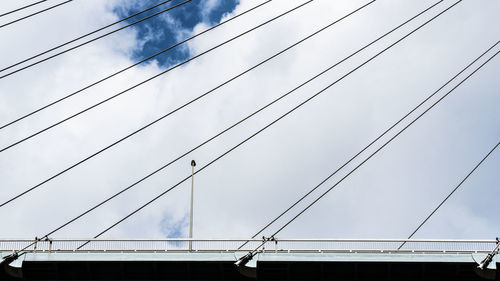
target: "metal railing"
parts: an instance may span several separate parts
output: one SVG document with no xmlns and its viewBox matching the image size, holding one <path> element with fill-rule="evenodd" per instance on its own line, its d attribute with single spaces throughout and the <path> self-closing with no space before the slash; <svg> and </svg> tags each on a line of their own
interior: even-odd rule
<svg viewBox="0 0 500 281">
<path fill-rule="evenodd" d="M 24 239 L 0 239 L 0 252 L 6 252 L 19 250 L 33 243 L 26 251 L 31 252 L 247 252 L 255 249 L 262 244 L 263 239 L 203 239 L 172 238 L 168 239 L 50 239 L 39 241 Z M 429 253 L 435 252 L 454 253 L 463 253 L 490 252 L 496 245 L 496 240 L 459 240 L 403 239 L 281 239 L 277 238 L 268 240 L 258 251 L 265 252 L 291 253 L 296 252 L 346 252 L 350 253 L 363 252 L 406 252 Z M 192 251 L 188 248 L 192 243 Z M 398 249 L 404 243 L 403 248 Z"/>
</svg>

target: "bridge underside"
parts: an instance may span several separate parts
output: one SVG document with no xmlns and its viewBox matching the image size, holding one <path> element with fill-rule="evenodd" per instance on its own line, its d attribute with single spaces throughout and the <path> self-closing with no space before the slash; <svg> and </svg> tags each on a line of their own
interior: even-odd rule
<svg viewBox="0 0 500 281">
<path fill-rule="evenodd" d="M 3 268 L 0 280 L 14 280 L 11 275 L 22 274 L 23 280 L 250 280 L 242 275 L 234 264 L 236 257 L 234 253 L 43 253 L 30 253 L 19 258 L 21 259 Z M 312 254 L 288 253 L 262 253 L 254 257 L 255 272 L 258 280 L 440 280 L 485 280 L 477 275 L 476 264 L 471 254 L 409 254 L 381 253 L 377 254 L 347 253 L 320 253 Z M 490 276 L 499 281 L 499 276 Z"/>
</svg>

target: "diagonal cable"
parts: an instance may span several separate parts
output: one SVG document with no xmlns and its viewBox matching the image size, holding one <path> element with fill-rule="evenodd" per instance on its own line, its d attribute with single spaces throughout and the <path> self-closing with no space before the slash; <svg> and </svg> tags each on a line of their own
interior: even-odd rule
<svg viewBox="0 0 500 281">
<path fill-rule="evenodd" d="M 65 1 L 49 7 L 36 12 L 25 16 L 9 22 L 4 24 L 0 25 L 0 28 L 2 28 L 10 25 L 15 23 L 26 19 L 42 13 L 58 7 L 73 1 L 74 0 L 68 0 L 66 1 Z"/>
<path fill-rule="evenodd" d="M 284 114 L 242 141 L 231 148 L 193 173 L 196 174 L 202 171 L 211 165 L 248 141 L 260 133 L 273 125 L 322 93 L 348 76 L 373 60 L 377 57 L 408 37 L 412 34 L 438 17 L 462 1 L 463 0 L 459 0 L 415 29 L 373 56 L 372 57 L 344 75 L 315 94 L 302 102 Z M 97 238 L 143 209 L 175 188 L 187 180 L 191 178 L 191 174 L 185 178 L 158 195 L 113 224 L 93 237 Z M 88 240 L 87 242 L 79 246 L 78 250 L 90 242 Z"/>
<path fill-rule="evenodd" d="M 0 14 L 0 18 L 1 17 L 17 12 L 30 7 L 40 4 L 47 1 L 48 0 L 42 0 L 24 6 L 19 8 L 17 8 L 8 12 L 6 12 L 2 14 Z"/>
<path fill-rule="evenodd" d="M 42 133 L 65 122 L 82 114 L 107 102 L 142 85 L 187 63 L 212 51 L 259 28 L 267 24 L 304 6 L 310 3 L 315 0 L 309 0 L 275 17 L 248 30 L 217 45 L 209 49 L 202 52 L 201 53 L 171 67 L 145 80 L 126 89 L 91 106 L 81 111 L 55 123 L 12 144 L 0 149 L 0 153 L 17 145 Z"/>
<path fill-rule="evenodd" d="M 417 105 L 401 118 L 382 133 L 365 146 L 358 152 L 350 158 L 329 175 L 313 188 L 306 193 L 276 217 L 254 234 L 251 239 L 255 238 L 270 226 L 296 206 L 326 182 L 368 149 L 369 148 L 413 113 L 434 96 L 453 81 L 464 72 L 468 69 L 490 51 L 500 43 L 500 41 L 498 41 L 490 47 L 466 66 L 439 88 Z M 248 241 L 241 245 L 238 249 L 240 249 L 248 243 Z"/>
<path fill-rule="evenodd" d="M 107 80 L 132 68 L 143 63 L 152 59 L 168 51 L 193 39 L 218 27 L 237 18 L 246 14 L 262 6 L 271 2 L 273 0 L 268 0 L 230 18 L 221 22 L 194 35 L 170 46 L 156 53 L 120 70 L 109 75 L 78 90 L 45 105 L 26 114 L 10 122 L 0 126 L 0 130 L 7 127 L 12 125 L 24 119 L 50 107 L 71 97 L 82 92 Z"/>
<path fill-rule="evenodd" d="M 0 69 L 0 72 L 2 72 L 16 66 L 53 51 L 67 45 L 84 38 L 103 30 L 124 21 L 151 10 L 172 1 L 173 0 L 167 0 L 158 4 L 136 13 L 109 24 L 97 29 L 66 42 L 61 44 L 39 53 L 28 58 L 22 60 L 7 67 Z"/>
<path fill-rule="evenodd" d="M 462 80 L 455 86 L 423 112 L 412 121 L 395 135 L 375 151 L 366 158 L 359 164 L 347 174 L 343 177 L 327 190 L 318 197 L 311 203 L 305 208 L 274 233 L 271 237 L 273 237 L 276 235 L 316 203 L 345 179 L 348 177 L 377 153 L 419 119 L 441 101 L 457 88 L 496 56 L 500 51 L 498 51 L 486 61 L 477 68 L 470 74 Z M 241 258 L 237 263 L 238 265 L 242 262 L 246 262 L 251 259 L 258 249 L 264 245 L 267 241 L 265 240 L 256 248 L 247 255 Z M 460 0 L 439 14 L 432 18 L 427 22 L 424 25 L 431 21 L 460 2 Z M 495 45 L 499 43 L 497 42 Z"/>
<path fill-rule="evenodd" d="M 192 148 L 176 158 L 137 181 L 104 200 L 62 225 L 42 237 L 47 238 L 54 233 L 103 205 L 135 186 L 179 160 L 194 151 L 215 139 L 252 117 L 290 94 L 328 71 L 354 55 L 366 47 L 366 46 L 361 49 L 315 76 L 303 83 L 299 86 L 288 92 L 249 115 L 230 126 L 196 146 Z M 351 15 L 361 9 L 374 2 L 372 1 L 348 14 L 319 30 L 307 37 L 288 47 L 280 52 L 256 65 L 254 68 L 258 66 L 281 53 L 288 50 L 316 34 Z M 253 69 L 251 68 L 239 75 L 241 75 Z"/>
<path fill-rule="evenodd" d="M 113 146 L 139 132 L 156 123 L 181 109 L 198 100 L 228 83 L 250 71 L 275 57 L 289 49 L 298 44 L 298 43 L 293 45 L 263 61 L 251 68 L 243 72 L 221 84 L 211 90 L 200 96 L 181 106 L 177 108 L 165 115 L 143 127 L 100 150 L 65 169 L 52 176 L 36 185 L 28 189 L 8 200 L 1 204 L 0 203 L 0 207 L 1 207 L 34 190 L 53 179 L 77 166 L 108 149 Z M 310 1 L 302 4 L 303 5 L 310 3 Z"/>
<path fill-rule="evenodd" d="M 151 15 L 141 19 L 119 28 L 104 34 L 96 37 L 89 40 L 67 49 L 58 53 L 54 54 L 35 62 L 17 69 L 6 74 L 1 75 L 0 78 L 1 79 L 5 78 L 26 69 L 39 64 L 46 61 L 63 54 L 98 40 L 115 33 L 129 27 L 134 25 L 166 12 L 181 6 L 192 1 L 193 0 L 187 0 L 178 4 L 167 8 Z M 8 69 L 14 66 L 10 66 L 1 70 L 0 72 Z"/>
<path fill-rule="evenodd" d="M 494 151 L 500 144 L 500 142 L 498 142 L 482 159 L 481 161 L 477 163 L 474 167 L 456 186 L 438 205 L 419 225 L 409 236 L 407 239 L 411 239 L 416 233 L 434 214 L 458 189 L 476 170 Z M 405 240 L 398 248 L 399 251 L 406 243 L 406 241 Z"/>
<path fill-rule="evenodd" d="M 469 78 L 490 61 L 500 53 L 500 51 L 498 51 L 486 61 L 477 68 L 470 74 L 462 80 L 448 92 L 444 95 L 418 116 L 406 126 L 390 139 L 386 142 L 380 147 L 366 158 L 359 164 L 353 169 L 318 197 L 311 203 L 307 207 L 302 210 L 274 233 L 271 237 L 275 236 L 311 207 L 332 190 L 339 184 L 353 173 L 360 167 L 391 142 L 414 123 L 441 101 L 451 93 Z M 260 248 L 268 241 L 264 241 L 260 246 L 255 249 L 252 253 L 256 252 Z"/>
</svg>

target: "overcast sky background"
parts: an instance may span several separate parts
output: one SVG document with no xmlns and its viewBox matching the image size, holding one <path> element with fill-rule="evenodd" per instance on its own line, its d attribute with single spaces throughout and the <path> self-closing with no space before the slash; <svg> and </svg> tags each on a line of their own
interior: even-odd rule
<svg viewBox="0 0 500 281">
<path fill-rule="evenodd" d="M 500 36 L 500 2 L 464 0 L 434 21 L 211 166 L 195 176 L 194 236 L 199 238 L 220 237 L 247 238 L 312 188 L 498 40 Z M 438 1 L 378 0 L 355 14 L 135 136 L 53 180 L 25 196 L 0 209 L 2 225 L 0 237 L 40 237 L 98 202 L 130 184 L 305 81 Z M 304 238 L 405 238 L 500 139 L 500 60 L 498 56 L 489 63 L 287 228 L 277 237 Z M 283 17 L 86 113 L 0 154 L 0 202 L 10 198 L 212 88 L 368 2 L 355 0 L 341 1 L 316 0 Z M 59 98 L 264 1 L 196 0 L 142 23 L 14 75 L 0 80 L 0 123 L 4 124 L 40 106 Z M 91 237 L 191 173 L 191 158 L 201 167 L 455 2 L 445 0 L 430 11 L 226 134 L 195 151 L 121 196 L 52 236 L 57 237 Z M 306 1 L 275 0 L 188 43 L 25 120 L 0 131 L 0 148 L 5 146 L 125 89 Z M 1 68 L 152 5 L 152 1 L 134 0 L 77 0 L 61 7 L 0 29 Z M 417 234 L 414 238 L 459 238 L 492 239 L 500 235 L 500 151 L 495 151 Z M 142 238 L 187 237 L 190 180 L 170 192 L 102 237 Z M 319 194 L 332 185 L 383 143 L 379 143 L 332 178 L 308 199 L 263 234 L 268 236 Z M 0 19 L 0 24 L 58 2 L 48 2 Z M 1 13 L 28 4 L 28 0 L 3 2 Z M 457 84 L 456 80 L 438 94 L 434 101 Z M 405 121 L 381 141 L 386 140 L 410 121 Z M 497 45 L 475 67 L 499 50 Z"/>
</svg>

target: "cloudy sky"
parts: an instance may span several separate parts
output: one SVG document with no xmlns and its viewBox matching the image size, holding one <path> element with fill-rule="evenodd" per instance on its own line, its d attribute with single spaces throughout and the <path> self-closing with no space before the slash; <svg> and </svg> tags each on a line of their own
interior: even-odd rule
<svg viewBox="0 0 500 281">
<path fill-rule="evenodd" d="M 131 87 L 191 57 L 203 54 L 195 59 L 10 149 L 0 152 L 0 201 L 5 201 L 210 90 L 371 1 L 292 0 L 255 1 L 193 0 L 141 23 L 30 68 L 0 79 L 0 126 L 79 89 L 264 2 L 262 6 L 165 53 L 32 116 L 0 130 L 1 149 L 25 137 Z M 499 40 L 499 0 L 463 0 L 447 12 L 202 171 L 195 176 L 194 236 L 199 238 L 220 237 L 247 238 L 307 192 Z M 137 134 L 50 181 L 0 209 L 2 224 L 0 237 L 40 237 L 113 194 L 131 184 L 316 75 L 437 2 L 432 9 L 240 125 L 184 157 L 102 207 L 56 233 L 51 237 L 91 237 L 191 174 L 190 160 L 195 159 L 199 169 L 368 59 L 457 1 L 378 0 L 343 20 Z M 500 58 L 493 59 L 278 235 L 289 238 L 406 238 L 500 139 Z M 149 7 L 161 1 L 127 0 L 76 0 L 45 13 L 0 28 L 0 69 Z M 500 151 L 495 151 L 414 237 L 419 238 L 459 238 L 492 239 L 500 234 Z M 154 238 L 187 236 L 190 181 L 186 181 L 107 233 L 102 237 Z M 261 235 L 269 235 L 332 185 L 500 49 L 498 45 L 381 140 L 329 180 L 301 204 Z M 61 1 L 55 0 L 0 18 L 0 25 Z M 97 36 L 184 1 L 175 0 L 92 36 Z M 304 3 L 301 7 L 210 52 L 205 51 Z M 0 14 L 32 2 L 28 0 L 6 0 Z M 17 68 L 0 72 L 2 76 Z"/>
</svg>

